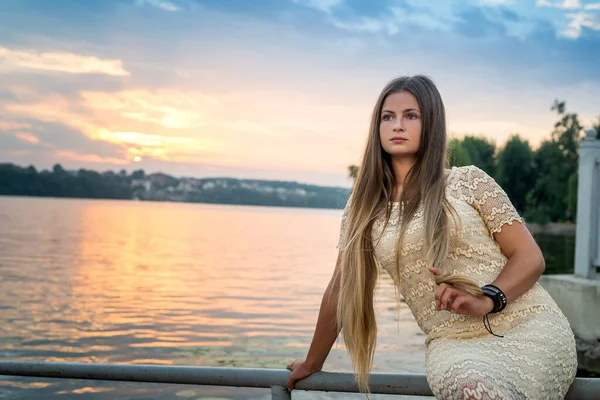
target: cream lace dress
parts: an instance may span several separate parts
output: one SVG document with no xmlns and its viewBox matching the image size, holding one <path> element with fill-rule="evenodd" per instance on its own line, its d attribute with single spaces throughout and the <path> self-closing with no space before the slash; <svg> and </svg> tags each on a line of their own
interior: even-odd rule
<svg viewBox="0 0 600 400">
<path fill-rule="evenodd" d="M 375 255 L 378 262 L 392 277 L 420 327 L 426 335 L 426 372 L 429 385 L 437 399 L 563 399 L 575 377 L 577 365 L 575 342 L 569 323 L 547 292 L 537 283 L 519 298 L 509 303 L 503 312 L 488 315 L 492 330 L 504 338 L 493 336 L 485 329 L 482 318 L 452 314 L 448 311 L 436 311 L 434 303 L 435 284 L 424 259 L 423 210 L 418 211 L 407 228 L 398 272 L 395 265 L 395 243 L 398 237 L 400 206 L 394 202 L 391 217 L 385 230 L 383 217 L 375 223 L 371 237 L 376 240 Z M 446 194 L 459 216 L 462 224 L 460 234 L 455 227 L 450 233 L 450 252 L 443 270 L 472 276 L 481 286 L 492 282 L 501 271 L 507 260 L 492 235 L 502 230 L 503 225 L 522 220 L 501 187 L 481 169 L 473 166 L 452 168 L 447 178 Z M 343 244 L 347 215 L 344 211 L 338 247 Z"/>
</svg>

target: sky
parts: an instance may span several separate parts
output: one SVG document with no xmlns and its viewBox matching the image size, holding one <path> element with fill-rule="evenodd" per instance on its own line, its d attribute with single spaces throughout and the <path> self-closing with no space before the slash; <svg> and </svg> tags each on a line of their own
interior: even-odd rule
<svg viewBox="0 0 600 400">
<path fill-rule="evenodd" d="M 0 161 L 44 169 L 59 163 L 68 169 L 161 171 L 179 177 L 223 177 L 292 180 L 310 184 L 348 186 L 347 167 L 360 162 L 373 106 L 385 83 L 400 75 L 425 74 L 433 79 L 444 98 L 450 138 L 472 135 L 489 138 L 501 147 L 511 135 L 518 134 L 535 147 L 549 137 L 558 116 L 550 109 L 555 99 L 567 101 L 567 111 L 577 112 L 585 127 L 591 127 L 600 114 L 600 1 L 570 0 L 381 0 L 52 0 L 0 0 Z"/>
</svg>

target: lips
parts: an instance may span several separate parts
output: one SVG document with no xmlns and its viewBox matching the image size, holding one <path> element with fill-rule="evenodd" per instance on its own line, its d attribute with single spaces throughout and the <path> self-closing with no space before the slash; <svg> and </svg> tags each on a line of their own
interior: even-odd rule
<svg viewBox="0 0 600 400">
<path fill-rule="evenodd" d="M 407 141 L 407 139 L 402 137 L 394 137 L 389 140 L 395 143 L 402 143 Z"/>
</svg>

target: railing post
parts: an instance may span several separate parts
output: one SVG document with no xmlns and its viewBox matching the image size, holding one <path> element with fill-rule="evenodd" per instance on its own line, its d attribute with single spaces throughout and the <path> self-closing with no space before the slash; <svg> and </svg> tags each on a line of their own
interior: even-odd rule
<svg viewBox="0 0 600 400">
<path fill-rule="evenodd" d="M 291 400 L 291 394 L 286 388 L 279 386 L 273 386 L 271 387 L 271 391 L 272 399 L 275 400 Z"/>
<path fill-rule="evenodd" d="M 600 256 L 600 141 L 594 128 L 586 131 L 586 137 L 580 143 L 579 167 L 578 172 L 578 193 L 575 262 L 575 275 L 594 280 L 598 271 L 596 265 Z"/>
</svg>

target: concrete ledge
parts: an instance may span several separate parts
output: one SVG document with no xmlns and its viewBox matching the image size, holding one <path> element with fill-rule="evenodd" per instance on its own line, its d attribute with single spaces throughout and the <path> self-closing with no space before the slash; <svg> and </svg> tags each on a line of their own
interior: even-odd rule
<svg viewBox="0 0 600 400">
<path fill-rule="evenodd" d="M 600 280 L 592 280 L 569 274 L 570 275 L 543 275 L 539 280 L 542 286 L 546 289 L 570 322 L 571 327 L 576 337 L 579 363 L 580 368 L 600 373 Z"/>
</svg>

